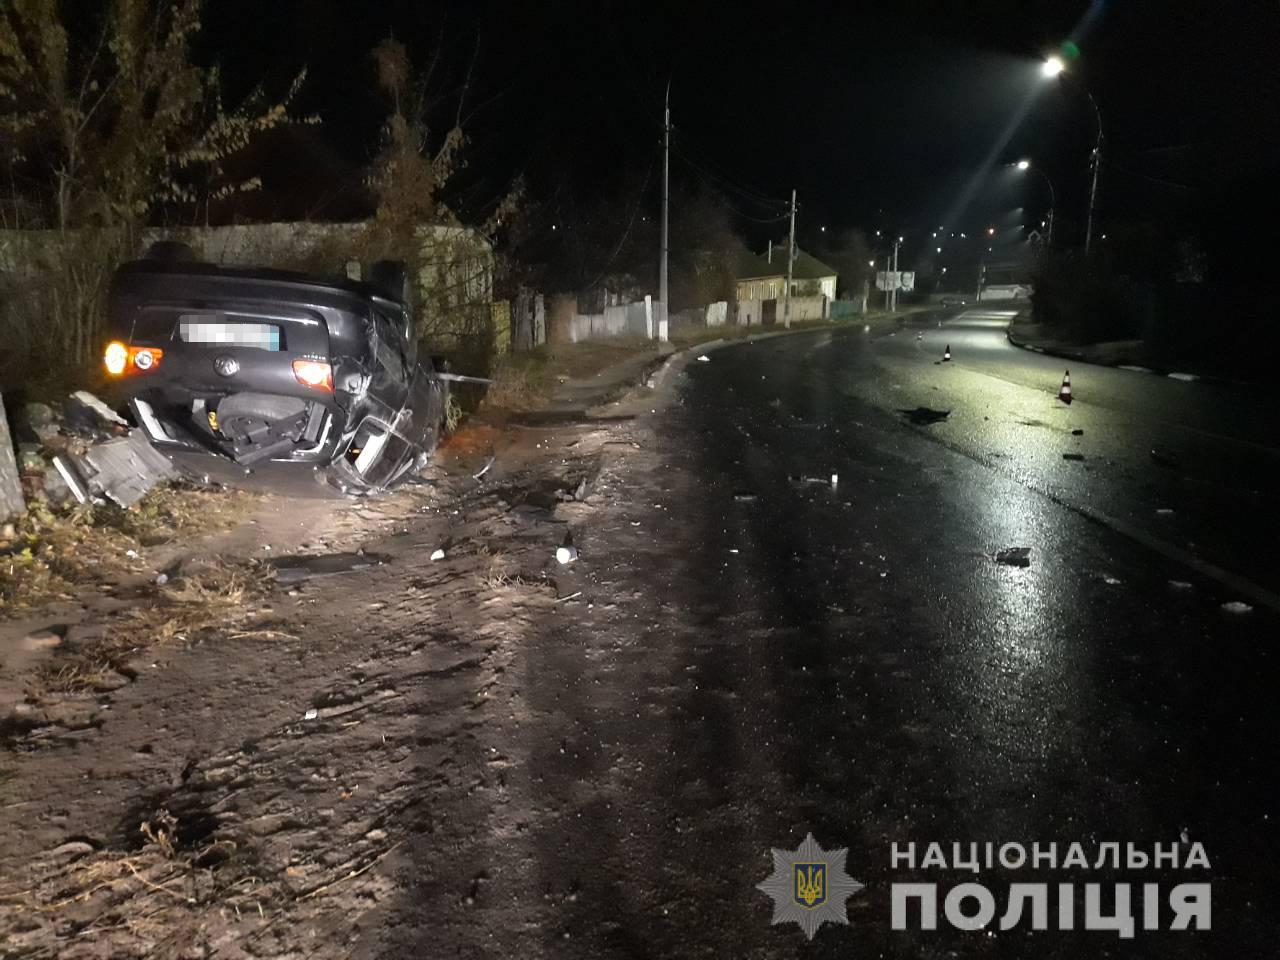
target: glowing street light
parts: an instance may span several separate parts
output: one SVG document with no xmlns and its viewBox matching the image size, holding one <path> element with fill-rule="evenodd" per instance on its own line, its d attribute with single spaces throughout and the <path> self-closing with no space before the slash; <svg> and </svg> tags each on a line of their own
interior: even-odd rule
<svg viewBox="0 0 1280 960">
<path fill-rule="evenodd" d="M 1030 160 L 1025 158 L 1018 161 L 1015 165 L 1020 172 L 1030 170 L 1040 176 L 1049 187 L 1050 197 L 1050 204 L 1047 217 L 1046 245 L 1052 246 L 1052 229 L 1056 204 L 1056 191 L 1052 181 L 1046 173 L 1037 166 L 1033 165 Z M 1041 226 L 1046 227 L 1046 221 L 1041 221 Z"/>
<path fill-rule="evenodd" d="M 997 230 L 993 227 L 988 227 L 987 232 L 988 236 L 994 236 Z"/>
<path fill-rule="evenodd" d="M 1041 71 L 1043 76 L 1050 79 L 1059 76 L 1065 69 L 1065 64 L 1063 60 L 1056 56 L 1051 56 L 1045 60 L 1041 67 Z"/>
<path fill-rule="evenodd" d="M 1089 253 L 1093 235 L 1093 227 L 1095 215 L 1099 172 L 1102 160 L 1103 140 L 1103 129 L 1100 111 L 1098 105 L 1091 92 L 1081 83 L 1081 87 L 1094 111 L 1097 133 L 1095 145 L 1091 155 L 1091 180 L 1086 225 L 1084 251 L 1086 258 Z M 1066 66 L 1063 60 L 1055 55 L 1044 60 L 1041 70 L 1044 77 L 1049 78 L 1057 77 L 1065 71 Z M 1070 52 L 1074 47 L 1068 49 L 1069 55 L 1076 55 Z"/>
</svg>

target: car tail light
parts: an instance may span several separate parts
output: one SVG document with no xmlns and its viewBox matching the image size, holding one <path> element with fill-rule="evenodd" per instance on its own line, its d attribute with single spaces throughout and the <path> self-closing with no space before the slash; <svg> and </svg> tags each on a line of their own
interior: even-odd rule
<svg viewBox="0 0 1280 960">
<path fill-rule="evenodd" d="M 104 352 L 103 363 L 109 375 L 118 376 L 136 373 L 146 373 L 158 367 L 164 352 L 159 348 L 146 346 L 128 346 L 116 340 L 108 344 Z"/>
<path fill-rule="evenodd" d="M 327 362 L 298 359 L 293 361 L 292 366 L 296 380 L 305 386 L 331 392 L 333 388 L 332 366 Z"/>
<path fill-rule="evenodd" d="M 104 350 L 104 364 L 108 373 L 112 376 L 119 376 L 124 373 L 128 363 L 128 350 L 124 345 L 118 342 L 110 342 Z"/>
</svg>

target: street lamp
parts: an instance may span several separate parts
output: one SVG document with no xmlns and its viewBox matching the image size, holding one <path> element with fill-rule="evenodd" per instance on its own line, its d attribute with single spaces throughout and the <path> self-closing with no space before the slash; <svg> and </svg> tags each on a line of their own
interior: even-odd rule
<svg viewBox="0 0 1280 960">
<path fill-rule="evenodd" d="M 1088 99 L 1094 111 L 1096 127 L 1096 139 L 1091 158 L 1091 182 L 1086 226 L 1085 255 L 1089 254 L 1092 238 L 1095 213 L 1099 171 L 1101 164 L 1103 141 L 1103 129 L 1100 112 L 1097 103 L 1092 94 L 1082 83 L 1081 88 Z M 1042 74 L 1048 78 L 1057 77 L 1065 71 L 1065 64 L 1060 58 L 1053 56 L 1045 60 L 1042 66 Z"/>
<path fill-rule="evenodd" d="M 1051 56 L 1044 61 L 1041 68 L 1042 75 L 1050 79 L 1059 76 L 1065 69 L 1065 64 L 1063 60 L 1056 56 Z"/>
<path fill-rule="evenodd" d="M 1043 178 L 1049 188 L 1051 201 L 1047 216 L 1046 239 L 1046 246 L 1052 247 L 1052 240 L 1054 216 L 1056 205 L 1056 193 L 1053 183 L 1047 174 L 1037 166 L 1033 165 L 1030 160 L 1023 158 L 1014 165 L 1020 171 L 1032 170 Z"/>
</svg>

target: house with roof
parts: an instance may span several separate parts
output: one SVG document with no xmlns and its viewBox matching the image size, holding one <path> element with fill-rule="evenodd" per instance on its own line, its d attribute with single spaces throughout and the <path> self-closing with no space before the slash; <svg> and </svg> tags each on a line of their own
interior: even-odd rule
<svg viewBox="0 0 1280 960">
<path fill-rule="evenodd" d="M 736 278 L 739 322 L 768 324 L 781 317 L 776 302 L 785 298 L 787 277 L 786 243 L 778 245 L 770 244 L 765 254 L 744 254 L 739 262 Z M 791 306 L 791 320 L 829 317 L 829 305 L 836 297 L 837 271 L 797 247 L 792 267 Z"/>
</svg>

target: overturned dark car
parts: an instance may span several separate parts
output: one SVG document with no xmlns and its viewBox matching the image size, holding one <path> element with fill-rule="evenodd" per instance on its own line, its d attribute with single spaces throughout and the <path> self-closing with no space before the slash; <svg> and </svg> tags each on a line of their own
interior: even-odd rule
<svg viewBox="0 0 1280 960">
<path fill-rule="evenodd" d="M 383 491 L 425 464 L 442 434 L 448 396 L 447 376 L 418 351 L 402 268 L 386 262 L 374 265 L 369 283 L 271 270 L 227 268 L 165 257 L 129 263 L 117 270 L 110 294 L 109 337 L 103 359 L 108 373 L 120 383 L 137 423 L 157 449 L 200 450 L 250 469 L 266 461 L 292 461 L 311 465 L 318 480 L 348 495 Z"/>
</svg>

